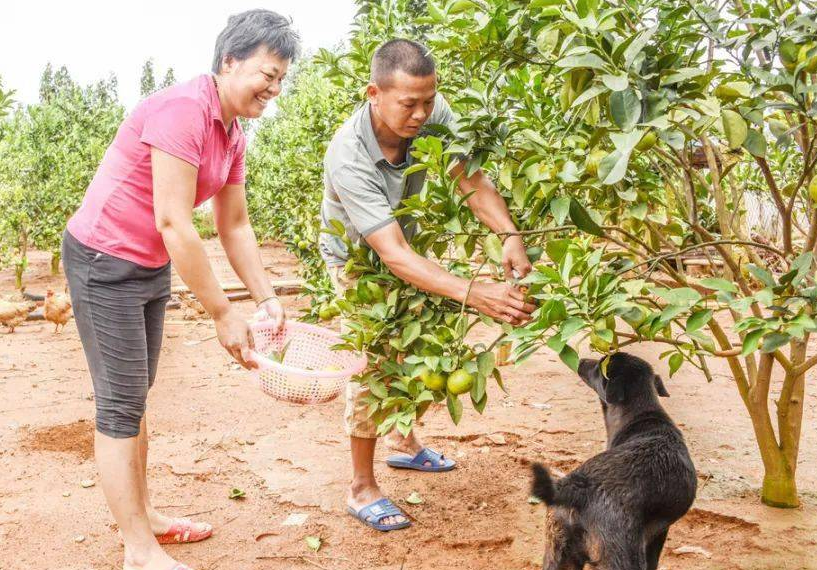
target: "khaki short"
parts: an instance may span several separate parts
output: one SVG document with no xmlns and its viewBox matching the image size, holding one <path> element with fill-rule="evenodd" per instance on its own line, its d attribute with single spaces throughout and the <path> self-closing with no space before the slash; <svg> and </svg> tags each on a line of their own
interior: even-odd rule
<svg viewBox="0 0 817 570">
<path fill-rule="evenodd" d="M 373 439 L 378 437 L 376 423 L 368 417 L 368 405 L 366 399 L 370 392 L 368 388 L 357 382 L 349 381 L 346 388 L 346 404 L 344 416 L 344 421 L 347 435 L 353 437 Z M 347 289 L 355 286 L 355 280 L 348 277 L 345 272 L 343 266 L 328 267 L 329 275 L 337 297 L 343 297 Z M 345 333 L 348 329 L 345 319 L 341 319 L 341 332 Z"/>
</svg>

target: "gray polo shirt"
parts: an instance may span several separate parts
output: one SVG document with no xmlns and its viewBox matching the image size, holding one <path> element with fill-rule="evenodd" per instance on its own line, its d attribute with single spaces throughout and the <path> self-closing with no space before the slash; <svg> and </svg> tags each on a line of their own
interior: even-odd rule
<svg viewBox="0 0 817 570">
<path fill-rule="evenodd" d="M 329 220 L 338 220 L 344 225 L 348 236 L 353 243 L 361 243 L 362 239 L 379 229 L 395 221 L 393 211 L 399 208 L 402 200 L 420 192 L 425 181 L 425 171 L 415 172 L 404 178 L 403 173 L 414 161 L 409 151 L 401 164 L 392 164 L 386 160 L 375 137 L 370 114 L 370 104 L 367 102 L 340 126 L 328 147 L 324 159 L 324 190 L 321 208 L 321 218 L 322 228 L 329 228 Z M 328 267 L 344 265 L 348 258 L 348 253 L 342 241 L 337 237 L 322 233 L 319 242 L 320 252 Z M 438 124 L 450 126 L 454 119 L 454 114 L 442 95 L 438 94 L 431 114 L 425 125 Z M 411 240 L 415 230 L 413 220 L 406 215 L 397 219 L 407 240 Z M 421 130 L 420 135 L 427 134 Z"/>
</svg>

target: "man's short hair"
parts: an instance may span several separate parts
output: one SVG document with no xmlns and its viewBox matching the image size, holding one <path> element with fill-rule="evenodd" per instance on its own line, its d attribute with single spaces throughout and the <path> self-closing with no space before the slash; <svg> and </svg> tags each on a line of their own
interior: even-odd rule
<svg viewBox="0 0 817 570">
<path fill-rule="evenodd" d="M 371 81 L 383 89 L 390 86 L 393 75 L 396 71 L 400 70 L 413 77 L 426 77 L 436 72 L 436 66 L 428 48 L 418 42 L 406 39 L 393 39 L 380 46 L 374 54 L 371 66 Z"/>
</svg>

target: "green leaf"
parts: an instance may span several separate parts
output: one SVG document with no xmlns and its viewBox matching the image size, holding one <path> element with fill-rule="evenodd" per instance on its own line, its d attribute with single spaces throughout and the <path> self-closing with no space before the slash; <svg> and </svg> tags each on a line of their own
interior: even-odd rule
<svg viewBox="0 0 817 570">
<path fill-rule="evenodd" d="M 504 165 L 500 171 L 499 178 L 500 184 L 509 190 L 513 188 L 513 165 L 509 162 Z"/>
<path fill-rule="evenodd" d="M 605 92 L 608 90 L 606 86 L 602 85 L 595 85 L 584 91 L 575 99 L 571 105 L 571 109 L 577 107 Z"/>
<path fill-rule="evenodd" d="M 721 116 L 725 135 L 730 149 L 736 149 L 742 146 L 748 135 L 748 128 L 746 122 L 740 114 L 734 111 L 726 109 L 721 112 Z"/>
<path fill-rule="evenodd" d="M 721 278 L 710 277 L 710 278 L 699 279 L 698 283 L 705 288 L 723 292 L 736 293 L 738 292 L 738 288 L 734 283 Z"/>
<path fill-rule="evenodd" d="M 776 332 L 773 332 L 763 337 L 763 341 L 761 351 L 765 353 L 770 353 L 790 342 L 791 336 L 788 334 Z"/>
<path fill-rule="evenodd" d="M 629 162 L 630 153 L 623 153 L 619 150 L 615 150 L 603 158 L 599 164 L 598 169 L 598 179 L 605 185 L 612 185 L 622 180 L 626 173 Z"/>
<path fill-rule="evenodd" d="M 611 116 L 615 124 L 625 131 L 629 131 L 633 129 L 639 120 L 641 112 L 641 103 L 635 90 L 631 88 L 624 89 L 626 90 L 613 92 L 610 96 L 609 101 L 609 105 Z"/>
<path fill-rule="evenodd" d="M 602 70 L 605 69 L 606 64 L 599 56 L 593 53 L 586 53 L 588 54 L 569 56 L 564 58 L 556 62 L 555 66 L 566 69 L 581 68 L 598 69 Z"/>
<path fill-rule="evenodd" d="M 237 488 L 232 488 L 228 496 L 228 498 L 234 500 L 243 499 L 246 497 L 246 493 L 242 490 Z"/>
<path fill-rule="evenodd" d="M 585 323 L 583 319 L 578 317 L 571 317 L 561 323 L 559 333 L 561 338 L 566 344 L 575 334 L 577 332 L 583 328 Z"/>
<path fill-rule="evenodd" d="M 777 285 L 773 277 L 769 271 L 754 264 L 748 264 L 747 268 L 751 274 L 761 282 L 768 287 L 773 287 Z"/>
<path fill-rule="evenodd" d="M 603 229 L 595 222 L 587 211 L 575 198 L 571 198 L 569 210 L 569 215 L 574 224 L 581 230 L 589 234 L 597 236 L 603 235 Z"/>
<path fill-rule="evenodd" d="M 447 399 L 447 406 L 451 419 L 456 426 L 460 421 L 462 416 L 463 410 L 463 405 L 455 395 L 448 394 Z"/>
<path fill-rule="evenodd" d="M 669 374 L 671 378 L 682 365 L 684 360 L 683 355 L 677 352 L 675 352 L 670 356 L 669 361 Z"/>
<path fill-rule="evenodd" d="M 483 246 L 484 251 L 490 260 L 498 264 L 502 263 L 503 253 L 503 247 L 501 239 L 497 235 L 492 233 L 485 239 Z"/>
<path fill-rule="evenodd" d="M 687 320 L 685 331 L 688 333 L 696 331 L 700 329 L 710 321 L 713 315 L 713 311 L 708 309 L 707 310 L 695 311 Z"/>
<path fill-rule="evenodd" d="M 553 199 L 550 203 L 550 208 L 557 225 L 562 225 L 567 217 L 569 210 L 571 199 L 570 197 L 559 197 Z"/>
<path fill-rule="evenodd" d="M 682 287 L 684 288 L 668 289 L 656 289 L 654 293 L 671 304 L 689 306 L 695 304 L 702 298 L 699 292 L 689 287 Z"/>
<path fill-rule="evenodd" d="M 495 354 L 491 351 L 487 351 L 480 354 L 477 359 L 478 364 L 478 368 L 479 374 L 486 378 L 491 375 L 495 367 Z"/>
<path fill-rule="evenodd" d="M 750 354 L 756 350 L 759 344 L 761 338 L 764 332 L 764 329 L 758 329 L 750 332 L 745 336 L 742 347 L 741 356 L 745 357 Z"/>
<path fill-rule="evenodd" d="M 618 75 L 604 74 L 599 77 L 606 87 L 612 91 L 617 92 L 626 90 L 629 86 L 629 78 L 626 72 Z"/>
<path fill-rule="evenodd" d="M 565 345 L 559 354 L 560 359 L 570 368 L 575 372 L 578 370 L 579 359 L 578 355 L 574 349 L 568 345 Z"/>
<path fill-rule="evenodd" d="M 754 156 L 762 158 L 766 155 L 766 147 L 767 145 L 766 140 L 761 133 L 754 129 L 749 129 L 747 136 L 742 146 Z"/>
<path fill-rule="evenodd" d="M 322 545 L 322 541 L 320 537 L 314 536 L 307 536 L 305 539 L 308 548 L 314 552 L 318 552 Z"/>
<path fill-rule="evenodd" d="M 653 35 L 657 32 L 658 25 L 643 31 L 631 42 L 625 50 L 623 55 L 624 59 L 624 68 L 628 69 L 649 42 Z"/>
<path fill-rule="evenodd" d="M 419 337 L 422 330 L 422 325 L 417 321 L 412 321 L 403 328 L 403 333 L 402 338 L 404 347 L 408 348 L 411 343 L 415 341 Z"/>
<path fill-rule="evenodd" d="M 404 500 L 409 504 L 416 505 L 423 504 L 424 501 L 418 492 L 414 491 Z"/>
</svg>

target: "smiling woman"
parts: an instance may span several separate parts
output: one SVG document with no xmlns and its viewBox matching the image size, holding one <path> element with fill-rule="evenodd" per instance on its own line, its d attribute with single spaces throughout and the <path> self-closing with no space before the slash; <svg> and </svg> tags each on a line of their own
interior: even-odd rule
<svg viewBox="0 0 817 570">
<path fill-rule="evenodd" d="M 231 264 L 275 329 L 283 326 L 284 312 L 267 278 L 247 212 L 245 189 L 245 137 L 237 118 L 259 118 L 269 100 L 281 93 L 281 83 L 299 50 L 299 38 L 287 19 L 268 10 L 253 10 L 232 17 L 217 39 L 212 72 L 162 90 L 140 103 L 120 127 L 88 189 L 78 212 L 69 220 L 63 247 L 63 256 L 78 328 L 94 384 L 96 408 L 96 455 L 102 487 L 125 544 L 125 570 L 186 570 L 160 548 L 165 542 L 194 542 L 210 537 L 212 526 L 162 515 L 151 505 L 146 482 L 147 432 L 145 413 L 147 395 L 156 375 L 162 339 L 165 306 L 170 294 L 170 263 L 214 319 L 220 344 L 245 368 L 254 366 L 247 360 L 254 341 L 247 321 L 231 307 L 209 264 L 203 244 L 193 225 L 193 208 L 212 197 L 217 232 Z"/>
</svg>

